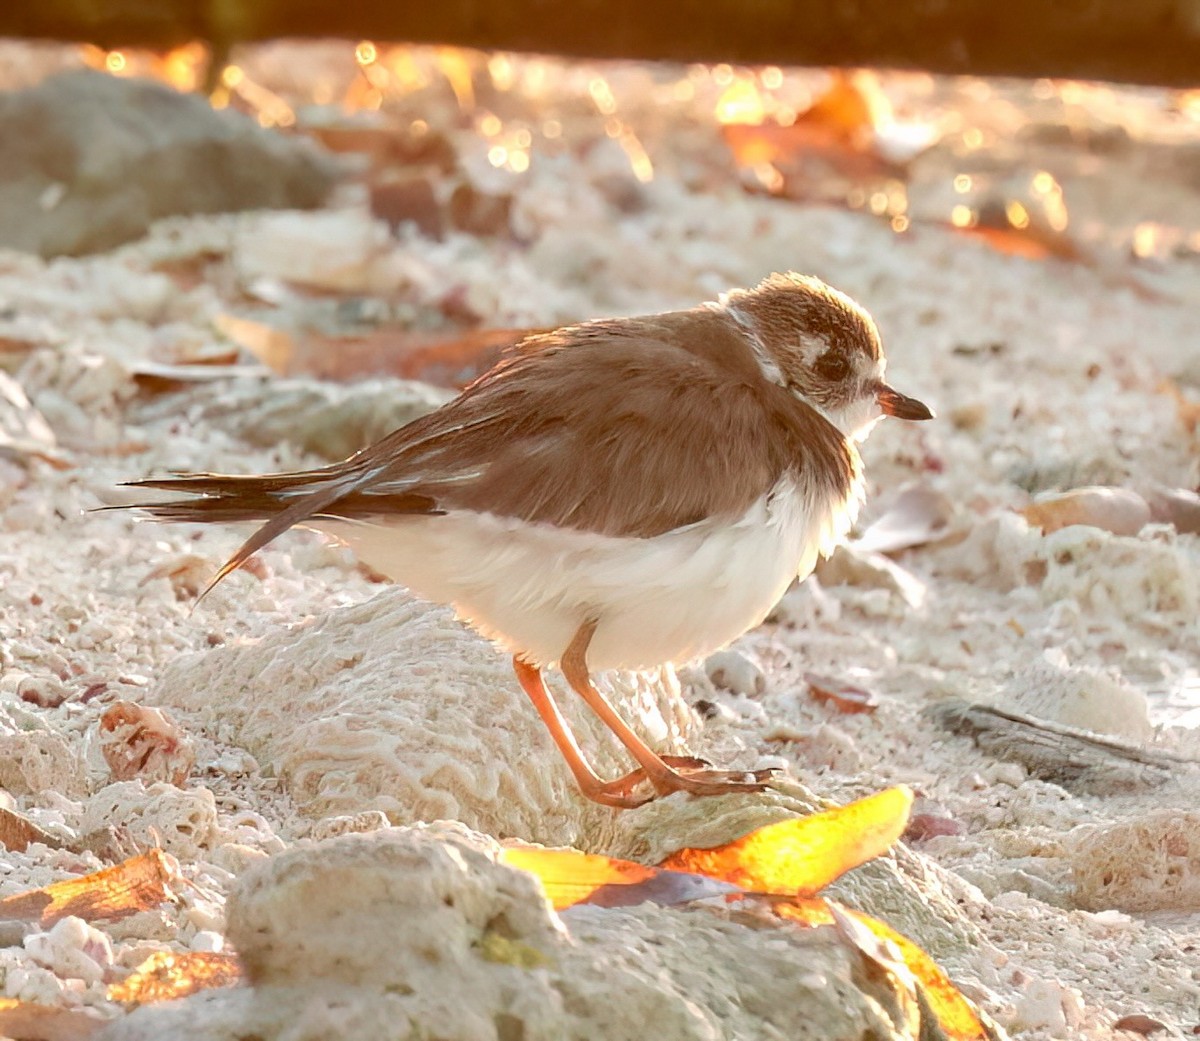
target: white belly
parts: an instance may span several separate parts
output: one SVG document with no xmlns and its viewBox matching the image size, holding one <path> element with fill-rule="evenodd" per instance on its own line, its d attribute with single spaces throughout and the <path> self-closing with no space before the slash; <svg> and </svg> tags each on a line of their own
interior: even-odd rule
<svg viewBox="0 0 1200 1041">
<path fill-rule="evenodd" d="M 556 664 L 580 626 L 592 618 L 598 623 L 587 656 L 591 670 L 642 669 L 707 655 L 761 622 L 796 576 L 810 573 L 819 551 L 827 552 L 847 531 L 859 503 L 856 495 L 850 504 L 815 498 L 790 482 L 782 482 L 734 523 L 702 522 L 647 539 L 621 539 L 460 510 L 437 516 L 398 517 L 376 522 L 318 520 L 310 525 L 347 543 L 365 563 L 429 600 L 453 605 L 461 618 L 509 652 L 542 666 Z"/>
</svg>

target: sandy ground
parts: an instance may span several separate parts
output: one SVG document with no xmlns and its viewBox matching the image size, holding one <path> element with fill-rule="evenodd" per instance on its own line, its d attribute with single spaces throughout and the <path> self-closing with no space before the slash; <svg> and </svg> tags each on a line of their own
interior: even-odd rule
<svg viewBox="0 0 1200 1041">
<path fill-rule="evenodd" d="M 967 993 L 1017 1038 L 1112 1038 L 1117 1017 L 1139 1013 L 1161 1021 L 1168 1037 L 1200 1030 L 1200 633 L 1200 538 L 1157 522 L 1114 535 L 1111 515 L 1045 535 L 1017 513 L 1035 497 L 1078 486 L 1196 489 L 1200 476 L 1196 425 L 1169 390 L 1200 401 L 1200 327 L 1194 258 L 1181 255 L 1149 273 L 1110 249 L 1103 264 L 1012 257 L 945 227 L 917 221 L 902 235 L 871 214 L 797 203 L 663 172 L 645 185 L 629 176 L 629 157 L 618 149 L 589 164 L 536 163 L 517 195 L 524 241 L 449 232 L 442 241 L 386 233 L 353 198 L 327 213 L 205 218 L 162 223 L 148 239 L 104 256 L 47 262 L 11 253 L 0 258 L 0 360 L 11 379 L 0 405 L 0 659 L 0 734 L 6 802 L 64 841 L 2 858 L 0 896 L 102 866 L 82 837 L 112 825 L 133 848 L 162 841 L 194 883 L 180 903 L 46 948 L 22 939 L 0 953 L 7 996 L 104 1007 L 104 977 L 158 949 L 221 949 L 226 893 L 243 866 L 337 827 L 319 820 L 385 808 L 394 824 L 422 818 L 355 779 L 331 797 L 296 764 L 237 714 L 203 709 L 206 687 L 231 649 L 289 640 L 287 629 L 386 594 L 343 549 L 295 532 L 263 552 L 254 573 L 237 573 L 193 611 L 190 594 L 245 537 L 240 531 L 168 528 L 85 510 L 124 500 L 118 482 L 169 469 L 259 472 L 318 464 L 307 425 L 313 400 L 336 401 L 346 424 L 438 395 L 383 379 L 347 398 L 257 369 L 213 381 L 191 363 L 227 349 L 214 323 L 237 309 L 260 316 L 267 297 L 284 319 L 321 304 L 309 283 L 420 316 L 437 315 L 452 296 L 493 326 L 521 326 L 690 305 L 778 270 L 811 271 L 858 298 L 878 319 L 895 385 L 938 409 L 936 424 L 883 423 L 864 448 L 870 493 L 861 531 L 914 486 L 944 524 L 937 538 L 879 561 L 864 553 L 789 593 L 771 621 L 734 644 L 734 656 L 681 669 L 682 697 L 697 708 L 670 724 L 695 746 L 746 764 L 780 764 L 820 797 L 840 802 L 903 781 L 918 790 L 922 829 L 909 836 L 912 852 L 952 874 L 974 942 L 935 950 Z M 1081 779 L 988 752 L 939 725 L 933 711 L 958 697 L 1101 732 L 1175 760 L 1162 775 Z M 97 717 L 114 699 L 163 704 L 196 747 L 196 766 L 179 785 L 115 785 L 99 749 Z M 814 699 L 802 676 L 809 671 L 854 683 L 879 696 L 875 713 L 847 715 Z M 604 827 L 528 822 L 496 810 L 497 836 L 572 841 Z M 184 365 L 193 383 L 148 378 L 150 365 Z M 90 950 L 100 974 L 70 969 L 63 950 Z M 515 684 L 498 695 L 517 719 L 526 711 Z M 468 798 L 454 789 L 464 820 L 481 826 Z M 212 689 L 211 703 L 231 707 L 237 691 Z M 424 724 L 454 734 L 454 713 Z M 453 681 L 454 659 L 431 660 Z M 558 769 L 543 746 L 537 770 Z"/>
</svg>

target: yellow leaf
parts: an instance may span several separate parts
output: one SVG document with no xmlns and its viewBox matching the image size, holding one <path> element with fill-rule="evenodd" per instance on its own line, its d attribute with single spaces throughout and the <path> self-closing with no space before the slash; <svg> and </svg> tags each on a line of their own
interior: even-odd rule
<svg viewBox="0 0 1200 1041">
<path fill-rule="evenodd" d="M 849 870 L 884 853 L 898 840 L 907 824 L 913 797 L 909 788 L 900 785 L 833 810 L 767 825 L 717 849 L 683 849 L 670 856 L 661 866 L 672 870 L 698 873 L 726 881 L 751 892 L 793 896 L 811 896 Z"/>
</svg>

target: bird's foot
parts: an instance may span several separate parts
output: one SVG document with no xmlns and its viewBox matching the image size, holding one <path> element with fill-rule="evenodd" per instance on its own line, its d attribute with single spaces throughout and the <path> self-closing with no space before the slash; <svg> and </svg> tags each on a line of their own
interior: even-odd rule
<svg viewBox="0 0 1200 1041">
<path fill-rule="evenodd" d="M 623 808 L 635 808 L 657 798 L 658 792 L 637 796 L 632 794 L 633 790 L 650 779 L 647 769 L 639 767 L 611 781 L 588 787 L 584 792 L 587 797 L 603 804 Z M 709 761 L 699 757 L 687 755 L 666 755 L 661 757 L 662 761 L 669 769 L 670 773 L 702 772 L 712 765 Z"/>
<path fill-rule="evenodd" d="M 714 769 L 673 770 L 663 775 L 649 778 L 657 793 L 663 796 L 680 790 L 696 796 L 710 796 L 737 793 L 760 792 L 766 789 L 772 776 L 778 772 L 774 767 L 755 771 L 718 770 Z"/>
<path fill-rule="evenodd" d="M 764 790 L 777 770 L 741 771 L 712 769 L 709 761 L 693 756 L 662 756 L 665 769 L 651 771 L 640 767 L 587 793 L 595 801 L 622 808 L 633 808 L 677 791 L 684 791 L 697 796 L 708 796 L 742 792 L 759 792 Z M 654 790 L 651 794 L 634 795 L 634 789 L 648 781 Z"/>
</svg>

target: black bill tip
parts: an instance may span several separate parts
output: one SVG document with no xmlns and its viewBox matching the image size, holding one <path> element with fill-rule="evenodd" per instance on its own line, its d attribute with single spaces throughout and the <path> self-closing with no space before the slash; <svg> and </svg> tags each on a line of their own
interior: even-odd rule
<svg viewBox="0 0 1200 1041">
<path fill-rule="evenodd" d="M 877 392 L 876 398 L 879 405 L 884 414 L 896 418 L 913 421 L 922 421 L 934 418 L 934 413 L 927 405 L 916 399 L 905 395 L 884 384 Z"/>
</svg>

